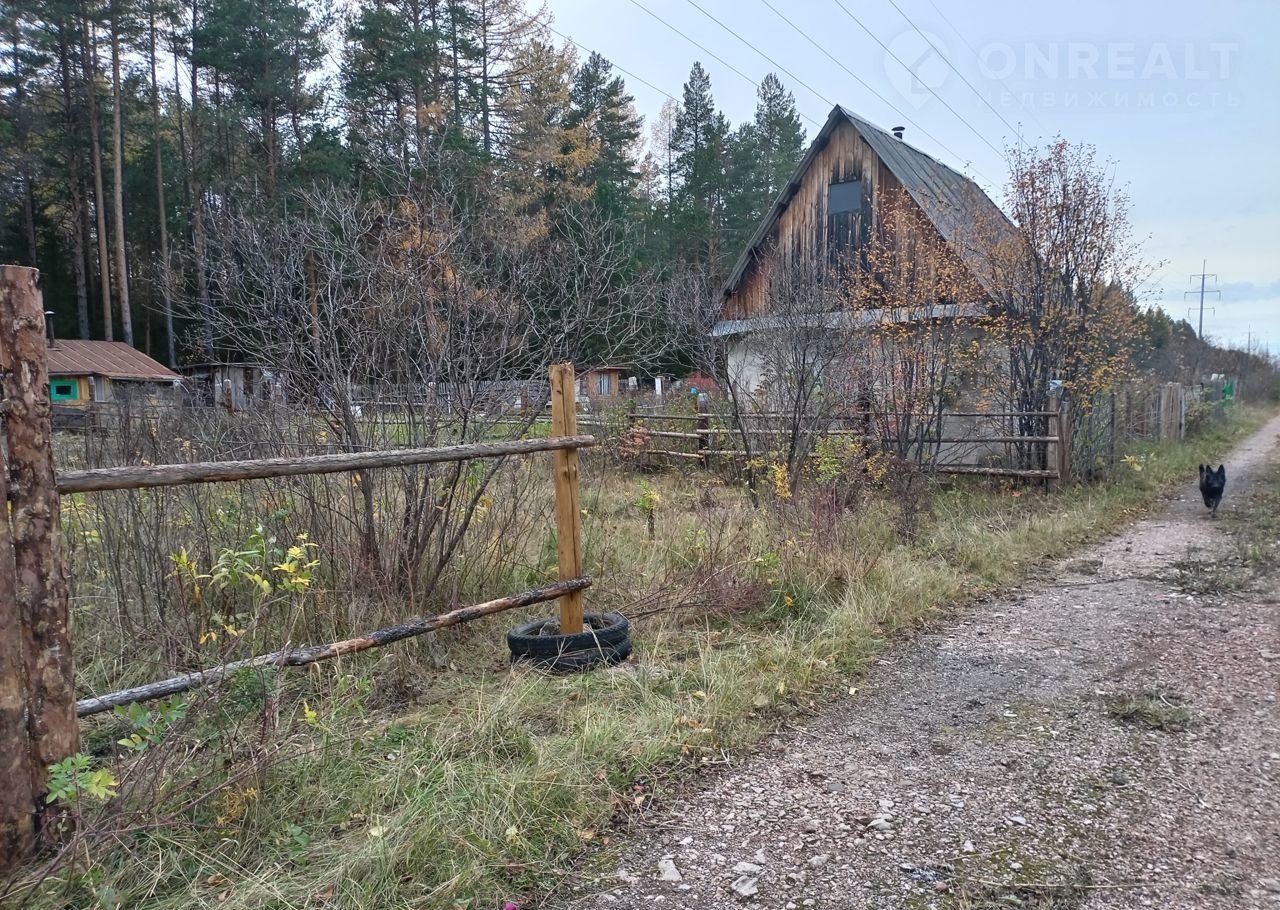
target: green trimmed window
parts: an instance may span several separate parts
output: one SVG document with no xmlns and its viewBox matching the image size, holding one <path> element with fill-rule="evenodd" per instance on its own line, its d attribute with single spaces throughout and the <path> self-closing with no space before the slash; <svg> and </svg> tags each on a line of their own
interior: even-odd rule
<svg viewBox="0 0 1280 910">
<path fill-rule="evenodd" d="M 66 401 L 78 399 L 78 382 L 73 379 L 64 379 L 56 378 L 50 380 L 50 399 L 53 401 Z"/>
</svg>

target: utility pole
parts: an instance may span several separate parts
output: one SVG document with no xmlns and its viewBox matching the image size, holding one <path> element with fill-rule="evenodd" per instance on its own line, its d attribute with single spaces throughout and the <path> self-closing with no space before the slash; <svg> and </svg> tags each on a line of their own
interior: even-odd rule
<svg viewBox="0 0 1280 910">
<path fill-rule="evenodd" d="M 1213 278 L 1216 285 L 1218 278 L 1216 273 L 1212 274 L 1206 272 L 1207 260 L 1202 260 L 1202 273 L 1190 275 L 1192 283 L 1198 278 L 1200 282 L 1199 295 L 1199 312 L 1197 338 L 1202 342 L 1204 338 L 1203 328 L 1204 306 L 1205 294 L 1218 294 L 1220 300 L 1220 291 L 1215 288 L 1206 288 L 1206 282 L 1207 278 Z M 1184 292 L 1184 296 L 1195 294 L 1195 290 Z M 1217 313 L 1212 307 L 1210 312 Z M 1192 312 L 1190 308 L 1188 314 Z"/>
<path fill-rule="evenodd" d="M 1220 292 L 1215 288 L 1206 288 L 1207 278 L 1213 278 L 1215 285 L 1218 280 L 1218 275 L 1206 272 L 1207 260 L 1202 260 L 1202 269 L 1201 273 L 1189 276 L 1192 282 L 1199 278 L 1200 285 L 1199 292 L 1198 321 L 1197 338 L 1199 342 L 1195 349 L 1194 376 L 1194 382 L 1201 382 L 1201 359 L 1204 352 L 1204 300 L 1206 294 L 1219 294 L 1220 300 Z M 1184 297 L 1198 293 L 1193 290 L 1184 292 Z M 1188 316 L 1196 308 L 1192 307 L 1188 311 Z M 1217 313 L 1212 307 L 1210 312 Z"/>
</svg>

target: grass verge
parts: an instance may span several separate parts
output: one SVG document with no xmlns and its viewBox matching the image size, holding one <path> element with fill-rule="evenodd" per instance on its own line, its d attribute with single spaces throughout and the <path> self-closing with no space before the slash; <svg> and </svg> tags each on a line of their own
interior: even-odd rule
<svg viewBox="0 0 1280 910">
<path fill-rule="evenodd" d="M 893 533 L 892 505 L 874 499 L 834 516 L 818 503 L 781 502 L 762 510 L 749 509 L 738 491 L 675 475 L 663 481 L 657 540 L 650 542 L 628 486 L 589 497 L 588 557 L 606 584 L 595 595 L 633 603 L 642 591 L 650 604 L 637 624 L 638 663 L 626 668 L 560 679 L 509 669 L 495 644 L 509 621 L 487 622 L 446 641 L 451 669 L 429 673 L 411 665 L 421 652 L 409 646 L 287 677 L 246 681 L 189 714 L 147 790 L 154 807 L 141 825 L 112 805 L 82 807 L 85 829 L 105 832 L 87 843 L 83 857 L 26 892 L 40 906 L 277 908 L 498 907 L 548 894 L 586 847 L 607 843 L 614 822 L 672 794 L 687 776 L 758 739 L 785 718 L 837 697 L 892 637 L 979 593 L 1014 584 L 1036 566 L 1131 522 L 1177 485 L 1194 483 L 1196 463 L 1217 458 L 1264 419 L 1248 410 L 1185 446 L 1142 448 L 1110 482 L 1053 494 L 955 484 L 937 492 L 910 542 Z M 125 729 L 111 718 L 86 729 L 86 742 L 105 756 Z M 708 566 L 692 609 L 665 579 L 693 577 Z M 388 688 L 405 678 L 414 681 L 412 694 L 392 700 Z M 120 768 L 135 781 L 146 756 Z"/>
</svg>

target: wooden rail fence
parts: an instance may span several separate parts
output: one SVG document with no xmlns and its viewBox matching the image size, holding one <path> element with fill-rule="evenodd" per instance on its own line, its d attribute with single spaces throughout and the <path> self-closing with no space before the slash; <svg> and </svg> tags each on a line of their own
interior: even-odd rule
<svg viewBox="0 0 1280 910">
<path fill-rule="evenodd" d="M 218 683 L 235 671 L 249 668 L 299 666 L 354 653 L 510 609 L 559 599 L 561 634 L 582 632 L 582 591 L 592 583 L 583 573 L 577 450 L 594 445 L 593 436 L 577 434 L 573 401 L 574 377 L 572 364 L 551 366 L 553 438 L 465 444 L 431 449 L 405 449 L 236 461 L 112 467 L 54 474 L 45 324 L 38 272 L 30 268 L 0 265 L 0 388 L 3 392 L 4 447 L 0 447 L 0 501 L 7 505 L 0 519 L 0 771 L 6 778 L 0 793 L 0 868 L 20 863 L 58 835 L 52 822 L 61 810 L 45 803 L 50 766 L 79 752 L 78 718 L 123 705 Z M 141 686 L 76 701 L 69 625 L 69 593 L 59 538 L 60 495 L 338 472 L 505 457 L 539 452 L 553 453 L 560 580 L 554 584 L 373 631 L 353 639 L 310 647 L 288 648 Z"/>
</svg>

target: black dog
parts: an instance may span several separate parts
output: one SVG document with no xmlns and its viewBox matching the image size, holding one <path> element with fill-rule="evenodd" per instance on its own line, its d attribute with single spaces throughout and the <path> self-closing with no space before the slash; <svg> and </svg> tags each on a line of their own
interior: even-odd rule
<svg viewBox="0 0 1280 910">
<path fill-rule="evenodd" d="M 1216 513 L 1224 494 L 1226 479 L 1225 467 L 1220 464 L 1216 471 L 1210 465 L 1199 465 L 1199 486 L 1205 506 L 1211 510 L 1211 516 L 1216 518 Z"/>
</svg>

